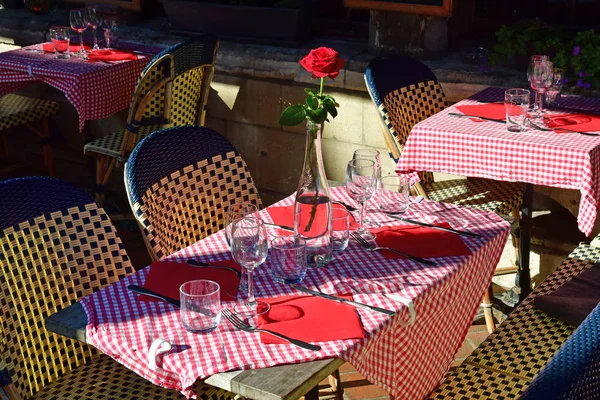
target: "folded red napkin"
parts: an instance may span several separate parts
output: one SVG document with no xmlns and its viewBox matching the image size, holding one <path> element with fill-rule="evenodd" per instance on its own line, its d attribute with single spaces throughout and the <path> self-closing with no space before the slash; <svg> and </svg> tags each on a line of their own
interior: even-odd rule
<svg viewBox="0 0 600 400">
<path fill-rule="evenodd" d="M 206 267 L 196 267 L 188 264 L 168 261 L 158 261 L 151 264 L 150 269 L 143 287 L 158 293 L 178 300 L 180 297 L 179 289 L 182 284 L 188 281 L 202 279 L 216 281 L 220 286 L 220 297 L 222 301 L 231 301 L 235 299 L 239 282 L 238 276 L 231 271 Z M 208 264 L 214 265 L 231 267 L 239 271 L 241 267 L 232 260 L 225 261 L 212 261 Z M 163 301 L 146 295 L 140 295 L 140 299 L 146 301 Z"/>
<path fill-rule="evenodd" d="M 470 115 L 487 118 L 505 120 L 506 118 L 506 111 L 504 103 L 487 103 L 489 104 L 471 105 L 465 105 L 457 106 L 456 109 L 466 115 Z"/>
<path fill-rule="evenodd" d="M 42 50 L 45 52 L 49 52 L 54 53 L 54 47 L 53 43 L 49 42 L 51 43 L 43 43 L 42 46 Z M 69 47 L 69 51 L 73 53 L 78 52 L 81 48 L 79 44 L 76 44 L 70 43 Z M 90 50 L 91 48 L 90 46 L 84 45 L 84 49 L 86 50 Z"/>
<path fill-rule="evenodd" d="M 293 295 L 263 300 L 271 305 L 269 312 L 258 317 L 259 326 L 306 342 L 318 342 L 364 338 L 362 326 L 358 315 L 354 307 L 326 299 L 308 295 Z M 281 344 L 287 342 L 272 335 L 260 333 L 261 341 L 268 344 Z M 353 299 L 348 295 L 340 295 L 344 298 Z"/>
<path fill-rule="evenodd" d="M 470 250 L 466 246 L 457 234 L 432 228 L 410 225 L 402 225 L 404 226 L 384 227 L 372 230 L 376 237 L 377 244 L 382 247 L 389 247 L 406 253 L 416 257 L 427 258 L 451 256 L 465 256 L 471 254 Z M 388 258 L 400 258 L 403 256 L 387 251 L 382 251 L 381 254 Z M 438 223 L 434 225 L 450 228 L 451 226 L 447 223 Z"/>
<path fill-rule="evenodd" d="M 267 211 L 275 224 L 292 227 L 294 226 L 294 205 L 291 206 L 269 207 L 268 206 Z M 322 232 L 324 229 L 325 220 L 319 217 L 324 217 L 324 214 L 319 213 L 313 223 L 309 232 Z M 358 224 L 353 214 L 350 212 L 350 229 L 353 230 L 358 228 Z M 280 230 L 279 235 L 289 235 L 291 232 Z M 333 204 L 332 208 L 337 206 L 344 207 L 338 204 Z M 338 224 L 342 224 L 341 220 Z M 332 229 L 336 229 L 335 225 Z"/>
<path fill-rule="evenodd" d="M 549 115 L 544 118 L 546 125 L 551 128 L 562 127 L 571 130 L 582 132 L 600 131 L 600 115 L 574 114 L 562 114 L 560 115 Z"/>
<path fill-rule="evenodd" d="M 95 61 L 114 61 L 133 60 L 137 60 L 137 55 L 133 52 L 122 50 L 92 50 L 88 55 L 88 61 L 92 62 Z"/>
</svg>

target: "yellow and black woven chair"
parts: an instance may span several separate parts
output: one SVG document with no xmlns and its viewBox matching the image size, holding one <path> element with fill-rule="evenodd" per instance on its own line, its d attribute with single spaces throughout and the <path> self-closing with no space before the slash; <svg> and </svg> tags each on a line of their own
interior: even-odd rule
<svg viewBox="0 0 600 400">
<path fill-rule="evenodd" d="M 134 94 L 125 129 L 98 139 L 85 145 L 84 153 L 93 153 L 96 158 L 96 200 L 102 205 L 104 198 L 104 188 L 114 168 L 121 163 L 125 163 L 136 144 L 148 134 L 159 129 L 175 126 L 194 125 L 204 125 L 208 95 L 214 71 L 214 64 L 218 47 L 218 40 L 213 35 L 202 35 L 187 40 L 164 50 L 155 56 L 142 72 Z"/>
<path fill-rule="evenodd" d="M 421 62 L 405 56 L 377 57 L 370 62 L 365 73 L 365 80 L 368 91 L 380 114 L 382 131 L 391 158 L 397 162 L 412 128 L 418 123 L 446 108 L 448 104 L 442 88 L 433 72 Z M 518 221 L 522 199 L 523 183 L 501 182 L 478 178 L 457 179 L 435 182 L 433 172 L 421 171 L 420 176 L 421 180 L 415 187 L 416 191 L 424 197 L 435 201 L 451 203 L 493 212 L 502 215 L 512 215 Z M 492 292 L 490 287 L 484 297 L 483 305 L 485 314 L 486 323 L 490 332 L 495 328 L 491 307 Z M 516 272 L 516 267 L 504 267 L 496 269 L 496 275 Z"/>
<path fill-rule="evenodd" d="M 523 395 L 528 399 L 571 399 L 577 397 L 561 396 L 561 389 L 567 391 L 571 384 L 578 385 L 573 372 L 561 367 L 562 377 L 555 377 L 553 396 L 534 396 L 542 392 L 548 393 L 547 388 L 540 387 L 540 381 L 548 382 L 548 374 L 555 374 L 557 362 L 564 362 L 560 359 L 567 355 L 567 361 L 574 363 L 585 353 L 587 358 L 586 365 L 594 365 L 598 369 L 598 361 L 600 337 L 598 329 L 600 317 L 598 310 L 591 314 L 580 327 L 587 323 L 584 336 L 591 331 L 592 335 L 583 346 L 593 346 L 591 354 L 583 350 L 580 336 L 573 336 L 574 342 L 579 343 L 577 352 L 570 351 L 572 343 L 564 352 L 561 348 L 573 335 L 575 328 L 537 309 L 534 304 L 535 297 L 553 292 L 596 263 L 600 261 L 600 248 L 582 244 L 518 306 L 498 328 L 458 367 L 448 373 L 439 387 L 433 391 L 428 399 L 517 399 L 534 380 L 538 380 L 528 395 Z M 600 392 L 598 381 L 594 381 L 596 397 L 580 397 L 578 398 L 597 399 Z M 585 378 L 585 368 L 581 367 L 581 378 Z M 554 355 L 559 357 L 558 361 L 553 360 Z M 576 368 L 575 363 L 568 368 Z M 557 354 L 560 349 L 564 354 Z"/>
<path fill-rule="evenodd" d="M 114 228 L 105 212 L 84 192 L 65 182 L 53 178 L 41 177 L 14 179 L 0 183 L 0 221 L 1 225 L 0 282 L 0 386 L 15 399 L 36 398 L 46 400 L 87 399 L 184 399 L 184 395 L 154 385 L 86 344 L 45 331 L 44 321 L 49 315 L 122 278 L 133 271 L 130 261 Z M 234 394 L 199 384 L 196 388 L 199 399 L 232 399 Z"/>
<path fill-rule="evenodd" d="M 48 118 L 56 115 L 59 111 L 59 107 L 57 103 L 51 101 L 10 94 L 0 97 L 0 133 L 2 136 L 2 142 L 0 145 L 0 155 L 6 158 L 6 136 L 8 129 L 19 126 L 25 126 L 39 137 L 42 147 L 42 152 L 44 167 L 49 175 L 54 175 L 54 169 L 48 122 Z"/>
<path fill-rule="evenodd" d="M 169 128 L 152 133 L 137 145 L 125 167 L 126 188 L 130 205 L 141 228 L 149 251 L 153 259 L 158 260 L 186 247 L 223 228 L 226 208 L 234 202 L 250 202 L 261 207 L 261 200 L 246 164 L 232 144 L 220 134 L 208 128 L 189 126 Z"/>
</svg>

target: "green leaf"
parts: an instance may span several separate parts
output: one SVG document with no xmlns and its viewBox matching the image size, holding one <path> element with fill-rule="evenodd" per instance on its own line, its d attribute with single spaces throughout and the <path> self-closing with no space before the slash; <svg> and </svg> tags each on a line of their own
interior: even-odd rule
<svg viewBox="0 0 600 400">
<path fill-rule="evenodd" d="M 335 105 L 335 101 L 331 99 L 327 99 L 323 101 L 323 108 L 334 118 L 336 117 L 338 113 L 336 108 Z"/>
<path fill-rule="evenodd" d="M 318 108 L 318 100 L 314 97 L 310 96 L 306 98 L 306 104 L 310 109 L 315 110 Z"/>
<path fill-rule="evenodd" d="M 324 122 L 327 118 L 327 114 L 328 115 L 326 110 L 322 108 L 315 110 L 308 110 L 308 115 L 310 119 L 314 122 L 319 124 Z"/>
<path fill-rule="evenodd" d="M 302 123 L 305 119 L 307 115 L 306 108 L 302 105 L 291 105 L 285 109 L 281 115 L 279 120 L 279 124 L 287 126 L 294 126 Z"/>
<path fill-rule="evenodd" d="M 314 90 L 309 88 L 305 88 L 304 91 L 307 95 L 314 96 L 318 96 L 318 92 Z"/>
</svg>

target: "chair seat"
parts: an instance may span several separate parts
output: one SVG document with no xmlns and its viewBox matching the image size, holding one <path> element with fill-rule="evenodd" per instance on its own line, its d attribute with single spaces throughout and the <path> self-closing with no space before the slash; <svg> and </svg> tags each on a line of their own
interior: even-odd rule
<svg viewBox="0 0 600 400">
<path fill-rule="evenodd" d="M 59 112 L 59 107 L 57 103 L 51 101 L 10 94 L 0 97 L 0 131 L 13 127 L 18 126 L 38 120 L 47 117 L 55 115 Z"/>
<path fill-rule="evenodd" d="M 84 154 L 93 153 L 103 154 L 116 159 L 121 162 L 127 162 L 128 157 L 121 156 L 120 152 L 123 139 L 125 133 L 125 129 L 119 131 L 100 138 L 89 143 L 84 146 Z M 149 134 L 157 130 L 164 128 L 166 126 L 160 125 L 141 126 L 136 137 L 135 145 Z"/>
<path fill-rule="evenodd" d="M 47 385 L 40 391 L 33 398 L 46 400 L 111 399 L 141 399 L 146 400 L 179 399 L 184 400 L 185 396 L 174 390 L 170 390 L 154 385 L 142 377 L 129 370 L 106 355 L 100 355 L 87 364 L 79 367 L 66 375 Z M 235 398 L 235 394 L 208 385 L 198 384 L 193 388 L 199 399 L 219 400 Z"/>
<path fill-rule="evenodd" d="M 479 178 L 468 178 L 434 182 L 423 184 L 423 188 L 431 200 L 435 201 L 455 204 L 492 212 L 498 214 L 509 215 L 514 208 L 520 206 L 522 200 L 523 188 L 523 184 L 510 182 L 501 182 Z"/>
</svg>

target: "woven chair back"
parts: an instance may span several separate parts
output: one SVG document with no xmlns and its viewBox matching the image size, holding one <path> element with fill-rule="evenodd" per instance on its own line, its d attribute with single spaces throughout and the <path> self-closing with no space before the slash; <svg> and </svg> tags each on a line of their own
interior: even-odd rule
<svg viewBox="0 0 600 400">
<path fill-rule="evenodd" d="M 582 323 L 551 359 L 530 384 L 520 398 L 524 400 L 545 399 L 562 399 L 577 400 L 600 399 L 600 305 L 598 305 Z"/>
<path fill-rule="evenodd" d="M 130 204 L 143 232 L 146 243 L 153 258 L 158 260 L 186 247 L 223 228 L 226 210 L 229 205 L 236 202 L 248 202 L 261 206 L 260 198 L 246 164 L 240 155 L 230 142 L 218 133 L 207 128 L 190 126 L 166 129 L 154 132 L 141 141 L 133 151 L 125 168 L 126 187 Z"/>
<path fill-rule="evenodd" d="M 126 132 L 121 150 L 121 155 L 129 154 L 136 144 L 136 135 L 141 127 L 146 126 L 166 127 L 192 125 L 204 125 L 208 95 L 214 71 L 214 64 L 218 47 L 218 41 L 214 35 L 201 35 L 189 39 L 183 42 L 168 48 L 157 54 L 141 73 L 133 98 L 128 117 Z"/>
<path fill-rule="evenodd" d="M 382 131 L 392 158 L 397 161 L 410 132 L 415 125 L 447 107 L 446 97 L 434 73 L 425 65 L 419 61 L 405 56 L 395 56 L 391 57 L 378 57 L 370 62 L 365 73 L 365 79 L 367 87 L 373 101 L 377 107 L 382 119 Z M 429 173 L 422 173 L 421 182 L 428 183 L 433 181 L 433 175 Z"/>
<path fill-rule="evenodd" d="M 59 179 L 41 177 L 16 179 L 0 182 L 0 222 L 1 228 L 0 241 L 0 342 L 2 349 L 0 365 L 7 370 L 12 382 L 22 398 L 28 398 L 61 375 L 88 361 L 94 353 L 93 349 L 81 342 L 48 332 L 43 322 L 48 316 L 134 271 L 114 228 L 105 212 L 83 191 Z"/>
</svg>

